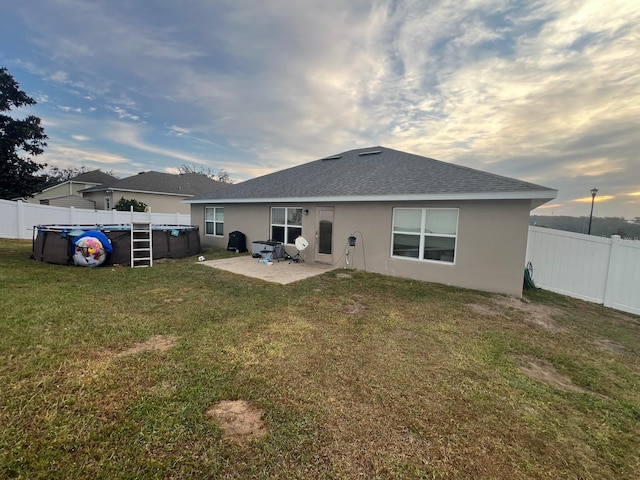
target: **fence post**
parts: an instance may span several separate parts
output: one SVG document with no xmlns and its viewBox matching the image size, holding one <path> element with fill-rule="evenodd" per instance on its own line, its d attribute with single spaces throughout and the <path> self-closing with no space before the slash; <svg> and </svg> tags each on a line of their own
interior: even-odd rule
<svg viewBox="0 0 640 480">
<path fill-rule="evenodd" d="M 607 276 L 605 286 L 603 305 L 610 308 L 613 304 L 615 299 L 615 294 L 617 287 L 616 280 L 619 276 L 620 261 L 618 257 L 619 255 L 620 241 L 621 237 L 618 235 L 611 235 L 611 241 L 607 269 Z"/>
<path fill-rule="evenodd" d="M 22 239 L 23 237 L 23 233 L 22 233 L 25 227 L 24 224 L 24 208 L 23 203 L 20 199 L 16 202 L 17 206 L 17 238 Z"/>
<path fill-rule="evenodd" d="M 70 206 L 69 209 L 69 223 L 70 225 L 74 225 L 76 224 L 75 219 L 75 208 L 74 206 Z"/>
</svg>

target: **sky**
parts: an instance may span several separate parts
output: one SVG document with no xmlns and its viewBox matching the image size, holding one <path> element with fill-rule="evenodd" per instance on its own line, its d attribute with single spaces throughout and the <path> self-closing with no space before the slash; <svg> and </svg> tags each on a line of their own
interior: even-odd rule
<svg viewBox="0 0 640 480">
<path fill-rule="evenodd" d="M 39 115 L 49 139 L 45 153 L 34 160 L 62 168 L 102 169 L 122 178 L 147 170 L 175 173 L 184 165 L 216 172 L 222 168 L 237 182 L 355 148 L 381 145 L 558 189 L 558 197 L 532 214 L 589 216 L 593 189 L 598 188 L 593 216 L 640 217 L 640 1 L 636 0 L 304 0 L 186 0 L 177 1 L 88 0 L 4 0 L 0 9 L 0 61 L 38 105 L 13 111 L 12 116 Z"/>
</svg>

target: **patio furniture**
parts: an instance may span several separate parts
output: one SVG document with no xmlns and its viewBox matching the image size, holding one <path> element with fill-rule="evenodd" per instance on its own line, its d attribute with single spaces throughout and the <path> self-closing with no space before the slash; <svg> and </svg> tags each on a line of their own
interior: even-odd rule
<svg viewBox="0 0 640 480">
<path fill-rule="evenodd" d="M 255 258 L 259 258 L 259 262 L 268 255 L 271 261 L 278 261 L 285 258 L 284 246 L 281 242 L 269 240 L 270 241 L 261 241 L 253 242 L 252 247 L 252 256 Z"/>
</svg>

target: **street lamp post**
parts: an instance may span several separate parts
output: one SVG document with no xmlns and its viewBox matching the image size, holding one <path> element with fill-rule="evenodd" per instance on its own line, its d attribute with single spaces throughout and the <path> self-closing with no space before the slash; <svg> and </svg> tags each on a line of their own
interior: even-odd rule
<svg viewBox="0 0 640 480">
<path fill-rule="evenodd" d="M 594 187 L 591 191 L 592 199 L 590 216 L 589 219 L 588 232 L 589 236 L 591 234 L 591 230 L 593 213 L 594 203 L 597 192 L 598 194 L 598 189 Z"/>
</svg>

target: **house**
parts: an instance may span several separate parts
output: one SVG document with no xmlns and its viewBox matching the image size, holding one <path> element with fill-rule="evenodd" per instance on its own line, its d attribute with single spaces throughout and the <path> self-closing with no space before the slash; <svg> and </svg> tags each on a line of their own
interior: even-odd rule
<svg viewBox="0 0 640 480">
<path fill-rule="evenodd" d="M 89 199 L 85 199 L 80 192 L 88 188 L 100 186 L 107 186 L 119 180 L 117 178 L 98 169 L 80 174 L 66 181 L 47 188 L 26 200 L 31 203 L 36 203 L 53 206 L 92 209 L 96 208 L 95 202 Z"/>
<path fill-rule="evenodd" d="M 341 153 L 190 198 L 192 224 L 200 225 L 201 245 L 226 248 L 229 232 L 239 231 L 245 234 L 248 242 L 271 239 L 283 242 L 288 253 L 296 254 L 295 239 L 303 235 L 309 245 L 302 253 L 307 262 L 321 262 L 383 274 L 519 296 L 522 292 L 529 214 L 531 210 L 556 197 L 556 190 L 518 180 L 383 147 L 370 147 Z"/>
<path fill-rule="evenodd" d="M 137 174 L 107 185 L 95 186 L 81 191 L 84 198 L 95 202 L 97 209 L 112 210 L 121 198 L 134 199 L 147 205 L 152 212 L 159 213 L 174 213 L 189 214 L 189 206 L 181 202 L 196 195 L 219 190 L 225 188 L 228 184 L 210 179 L 206 175 L 195 173 L 181 174 L 177 175 L 153 171 L 148 171 Z"/>
</svg>

